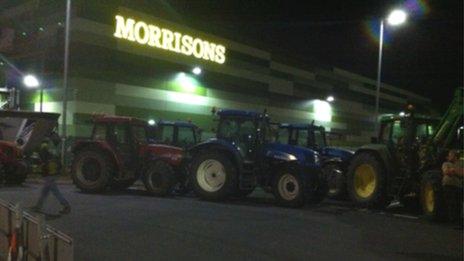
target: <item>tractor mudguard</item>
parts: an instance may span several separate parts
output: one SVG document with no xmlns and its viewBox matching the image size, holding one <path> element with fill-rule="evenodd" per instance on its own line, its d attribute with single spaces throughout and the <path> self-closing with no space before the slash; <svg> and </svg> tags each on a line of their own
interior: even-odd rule
<svg viewBox="0 0 464 261">
<path fill-rule="evenodd" d="M 201 151 L 220 151 L 225 153 L 230 156 L 231 160 L 235 163 L 238 169 L 239 173 L 241 173 L 243 169 L 243 159 L 241 155 L 236 146 L 231 143 L 227 141 L 215 138 L 213 138 L 198 144 L 188 149 L 188 152 L 192 157 Z"/>
</svg>

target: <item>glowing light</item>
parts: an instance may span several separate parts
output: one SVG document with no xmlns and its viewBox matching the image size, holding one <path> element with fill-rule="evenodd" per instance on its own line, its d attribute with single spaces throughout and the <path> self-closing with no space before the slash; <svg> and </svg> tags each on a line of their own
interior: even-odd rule
<svg viewBox="0 0 464 261">
<path fill-rule="evenodd" d="M 201 105 L 208 105 L 208 98 L 203 96 L 193 94 L 185 93 L 174 92 L 170 92 L 167 97 L 169 101 L 177 102 L 180 103 L 184 104 Z"/>
<path fill-rule="evenodd" d="M 40 83 L 37 78 L 33 75 L 25 75 L 23 79 L 23 83 L 26 87 L 31 88 L 37 88 L 40 84 Z"/>
<path fill-rule="evenodd" d="M 405 111 L 404 113 L 403 111 L 399 113 L 399 116 L 403 117 L 404 115 L 405 117 Z"/>
<path fill-rule="evenodd" d="M 116 15 L 115 18 L 116 22 L 115 27 L 114 37 L 127 40 L 138 44 L 161 49 L 189 56 L 193 56 L 196 58 L 214 62 L 222 65 L 226 59 L 226 49 L 223 45 L 211 42 L 195 37 L 170 30 L 166 28 L 162 28 L 156 25 L 146 23 L 143 21 L 137 21 L 131 18 L 126 18 L 120 15 Z"/>
<path fill-rule="evenodd" d="M 191 71 L 196 75 L 200 75 L 202 73 L 202 69 L 200 67 L 196 67 Z"/>
<path fill-rule="evenodd" d="M 406 21 L 407 17 L 407 13 L 405 11 L 397 9 L 398 10 L 393 10 L 390 14 L 387 19 L 388 24 L 394 26 L 396 26 L 402 24 Z"/>
<path fill-rule="evenodd" d="M 156 121 L 152 119 L 150 119 L 149 121 L 148 119 L 148 123 L 151 127 L 152 126 L 156 124 Z"/>
<path fill-rule="evenodd" d="M 191 77 L 188 76 L 184 73 L 180 73 L 176 80 L 177 83 L 180 88 L 180 91 L 185 92 L 191 93 L 195 93 L 197 88 L 197 84 L 196 80 Z"/>
<path fill-rule="evenodd" d="M 326 101 L 319 100 L 315 100 L 311 103 L 313 103 L 313 107 L 314 117 L 316 121 L 327 122 L 331 122 L 332 118 L 332 108 L 330 104 Z"/>
<path fill-rule="evenodd" d="M 325 99 L 327 100 L 325 101 L 332 102 L 335 100 L 333 96 L 329 96 Z"/>
</svg>

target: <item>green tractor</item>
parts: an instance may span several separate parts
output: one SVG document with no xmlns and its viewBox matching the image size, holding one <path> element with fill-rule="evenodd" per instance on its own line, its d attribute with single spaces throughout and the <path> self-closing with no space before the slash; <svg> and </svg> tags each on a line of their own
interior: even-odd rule
<svg viewBox="0 0 464 261">
<path fill-rule="evenodd" d="M 347 175 L 347 190 L 352 200 L 357 206 L 383 208 L 393 200 L 403 201 L 407 198 L 414 198 L 419 199 L 425 215 L 433 219 L 443 218 L 443 203 L 441 187 L 441 174 L 440 167 L 449 149 L 461 149 L 463 142 L 462 138 L 463 122 L 463 88 L 457 88 L 453 102 L 441 120 L 436 120 L 429 117 L 415 115 L 412 109 L 402 116 L 392 116 L 381 120 L 379 134 L 372 144 L 365 145 L 358 149 L 349 164 Z"/>
</svg>

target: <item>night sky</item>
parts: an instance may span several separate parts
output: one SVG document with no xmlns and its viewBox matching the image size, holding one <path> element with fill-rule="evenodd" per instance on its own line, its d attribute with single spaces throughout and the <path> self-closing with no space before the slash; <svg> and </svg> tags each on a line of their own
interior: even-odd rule
<svg viewBox="0 0 464 261">
<path fill-rule="evenodd" d="M 463 0 L 428 1 L 424 0 L 392 1 L 365 1 L 361 0 L 351 1 L 254 1 L 224 0 L 174 0 L 166 1 L 158 0 L 180 21 L 195 28 L 256 46 L 280 55 L 288 56 L 311 65 L 315 65 L 327 68 L 337 66 L 375 79 L 377 62 L 378 43 L 374 32 L 378 29 L 378 20 L 396 6 L 407 5 L 411 12 L 408 22 L 400 27 L 387 29 L 387 35 L 383 64 L 383 81 L 415 92 L 433 98 L 433 106 L 443 111 L 451 99 L 454 88 L 463 85 Z"/>
</svg>

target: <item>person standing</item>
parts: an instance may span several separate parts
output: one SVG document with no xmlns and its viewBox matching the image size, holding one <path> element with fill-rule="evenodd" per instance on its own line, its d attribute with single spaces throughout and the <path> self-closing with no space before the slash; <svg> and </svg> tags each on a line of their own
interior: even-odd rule
<svg viewBox="0 0 464 261">
<path fill-rule="evenodd" d="M 69 202 L 67 201 L 61 193 L 56 183 L 56 176 L 60 173 L 59 162 L 56 156 L 49 147 L 49 143 L 48 138 L 42 142 L 40 149 L 39 155 L 41 162 L 42 173 L 44 184 L 41 190 L 40 196 L 36 204 L 33 208 L 36 211 L 41 211 L 45 200 L 50 192 L 52 193 L 63 207 L 60 212 L 60 214 L 66 214 L 70 213 L 71 209 Z M 59 137 L 53 137 L 49 140 L 51 140 L 54 146 L 57 147 L 59 143 Z"/>
<path fill-rule="evenodd" d="M 461 218 L 463 203 L 462 205 L 463 197 L 463 180 L 464 172 L 463 159 L 459 159 L 456 150 L 450 150 L 447 156 L 447 161 L 443 163 L 442 167 L 443 177 L 442 183 L 444 195 L 445 205 L 447 209 L 448 217 L 451 222 L 459 223 L 462 224 L 462 216 Z"/>
</svg>

